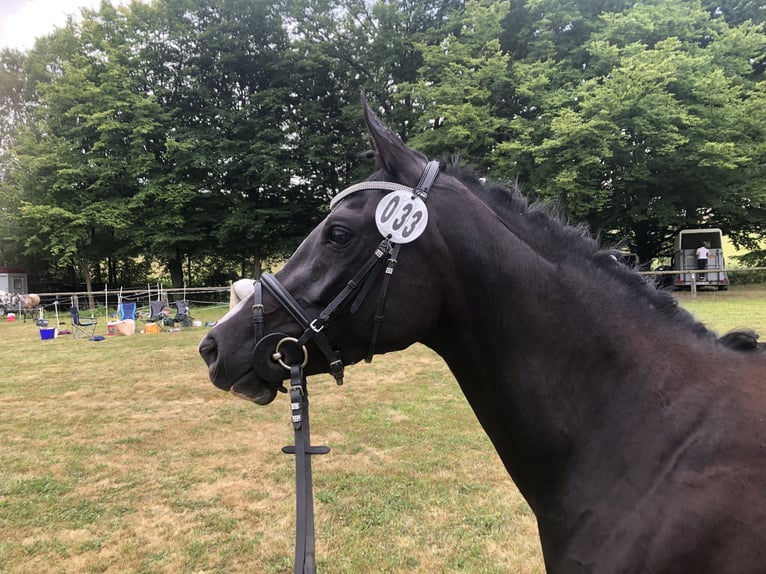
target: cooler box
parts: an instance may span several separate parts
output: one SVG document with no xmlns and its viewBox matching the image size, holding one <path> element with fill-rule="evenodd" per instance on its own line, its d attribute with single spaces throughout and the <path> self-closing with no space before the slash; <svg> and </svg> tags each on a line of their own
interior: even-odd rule
<svg viewBox="0 0 766 574">
<path fill-rule="evenodd" d="M 159 332 L 159 325 L 156 323 L 147 323 L 144 330 L 145 334 L 158 334 Z"/>
<path fill-rule="evenodd" d="M 16 317 L 15 313 L 8 313 L 7 317 L 7 321 L 9 322 L 13 322 L 16 321 Z"/>
<path fill-rule="evenodd" d="M 122 321 L 115 321 L 107 323 L 107 335 L 123 336 L 135 334 L 135 322 L 131 319 L 126 319 Z"/>
<path fill-rule="evenodd" d="M 115 334 L 119 336 L 123 336 L 132 335 L 135 333 L 135 324 L 134 320 L 130 319 L 126 319 L 119 322 L 115 325 Z"/>
<path fill-rule="evenodd" d="M 41 340 L 48 340 L 53 339 L 57 337 L 57 330 L 54 326 L 54 328 L 39 328 Z"/>
</svg>

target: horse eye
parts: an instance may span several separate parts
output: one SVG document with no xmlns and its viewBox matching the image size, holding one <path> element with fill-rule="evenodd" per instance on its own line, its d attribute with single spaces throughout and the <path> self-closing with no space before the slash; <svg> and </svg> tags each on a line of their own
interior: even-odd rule
<svg viewBox="0 0 766 574">
<path fill-rule="evenodd" d="M 329 240 L 333 243 L 337 245 L 345 245 L 352 239 L 352 235 L 346 228 L 335 226 L 330 229 L 329 236 Z"/>
</svg>

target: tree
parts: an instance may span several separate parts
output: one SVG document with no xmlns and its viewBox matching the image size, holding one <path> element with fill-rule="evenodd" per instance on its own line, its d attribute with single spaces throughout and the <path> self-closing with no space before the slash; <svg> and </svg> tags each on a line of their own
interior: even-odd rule
<svg viewBox="0 0 766 574">
<path fill-rule="evenodd" d="M 20 235 L 17 228 L 15 215 L 18 204 L 18 198 L 13 181 L 14 156 L 10 149 L 18 129 L 23 125 L 25 117 L 26 101 L 24 94 L 24 66 L 25 58 L 23 54 L 15 50 L 3 49 L 0 53 L 0 242 L 0 265 L 20 265 L 22 248 L 19 241 Z"/>
<path fill-rule="evenodd" d="M 765 41 L 761 6 L 743 1 L 718 5 L 701 0 L 513 0 L 280 0 L 156 0 L 115 8 L 108 2 L 39 41 L 29 54 L 0 53 L 0 170 L 0 232 L 5 237 L 25 237 L 27 255 L 57 271 L 59 265 L 76 266 L 87 282 L 105 275 L 110 283 L 136 272 L 138 255 L 161 263 L 176 287 L 191 279 L 190 272 L 215 278 L 259 274 L 261 261 L 284 257 L 322 216 L 328 199 L 371 169 L 359 156 L 367 147 L 358 105 L 359 91 L 411 145 L 432 156 L 452 150 L 499 181 L 518 179 L 529 195 L 556 201 L 572 218 L 585 220 L 609 240 L 627 240 L 643 259 L 657 255 L 679 226 L 719 225 L 743 245 L 765 233 Z"/>
<path fill-rule="evenodd" d="M 282 253 L 296 226 L 278 226 L 302 211 L 288 201 L 293 169 L 290 163 L 287 96 L 291 74 L 285 68 L 286 33 L 273 6 L 265 3 L 170 0 L 115 9 L 106 2 L 98 12 L 84 12 L 81 25 L 73 23 L 33 55 L 30 77 L 36 77 L 39 97 L 21 152 L 26 174 L 22 185 L 27 203 L 22 212 L 29 230 L 28 252 L 40 251 L 51 245 L 56 256 L 78 261 L 87 283 L 100 261 L 140 254 L 164 262 L 176 287 L 184 284 L 184 264 L 195 258 L 224 253 L 217 261 Z M 54 214 L 60 224 L 48 225 Z M 44 50 L 55 44 L 56 52 Z"/>
<path fill-rule="evenodd" d="M 507 102 L 509 58 L 501 49 L 499 38 L 501 30 L 500 23 L 509 10 L 509 2 L 470 0 L 462 10 L 455 10 L 445 26 L 445 33 L 438 42 L 418 44 L 424 58 L 418 82 L 411 87 L 415 106 L 423 110 L 416 124 L 418 130 L 410 141 L 411 145 L 430 155 L 441 153 L 446 149 L 458 150 L 465 159 L 486 169 L 491 165 L 488 160 L 495 143 L 507 129 L 508 120 L 503 115 Z"/>
<path fill-rule="evenodd" d="M 302 172 L 302 179 L 324 187 L 329 197 L 351 180 L 367 175 L 368 165 L 361 165 L 356 156 L 367 144 L 359 110 L 359 94 L 362 89 L 381 115 L 405 140 L 416 127 L 416 117 L 423 109 L 413 101 L 410 85 L 417 82 L 423 58 L 419 43 L 438 35 L 455 10 L 463 5 L 463 0 L 428 0 L 423 2 L 346 0 L 293 0 L 289 5 L 290 19 L 287 23 L 292 35 L 291 47 L 295 58 L 295 98 L 293 102 L 296 139 L 295 149 L 308 159 L 308 169 Z"/>
<path fill-rule="evenodd" d="M 153 223 L 137 239 L 144 250 L 167 262 L 174 284 L 180 283 L 183 260 L 211 256 L 219 267 L 237 262 L 240 274 L 259 274 L 262 259 L 283 255 L 297 233 L 307 232 L 306 222 L 295 221 L 296 205 L 289 199 L 294 193 L 294 156 L 291 152 L 291 113 L 289 102 L 293 76 L 287 50 L 289 44 L 278 3 L 234 1 L 161 0 L 148 7 L 134 6 L 136 42 L 141 48 L 138 64 L 146 81 L 145 90 L 154 94 L 171 119 L 167 127 L 162 176 L 133 205 L 134 211 Z"/>
<path fill-rule="evenodd" d="M 750 21 L 756 24 L 762 24 L 766 22 L 766 8 L 761 1 L 753 0 L 703 0 L 702 4 L 710 13 L 714 17 L 724 17 L 729 24 L 738 25 Z"/>
<path fill-rule="evenodd" d="M 84 19 L 81 28 L 71 25 L 57 32 L 58 36 L 67 37 L 78 49 L 58 54 L 62 65 L 47 80 L 38 82 L 39 100 L 29 112 L 29 121 L 17 147 L 23 196 L 20 212 L 27 231 L 26 249 L 29 254 L 38 253 L 72 262 L 77 267 L 90 291 L 94 270 L 98 269 L 100 261 L 112 255 L 125 256 L 132 254 L 128 231 L 135 226 L 129 215 L 128 202 L 150 179 L 163 124 L 163 112 L 153 97 L 137 89 L 130 61 L 130 47 L 125 41 L 124 21 L 109 4 L 105 3 L 98 18 L 92 16 Z"/>
<path fill-rule="evenodd" d="M 400 88 L 402 82 L 415 82 L 422 59 L 415 42 L 442 24 L 452 6 L 462 4 L 454 0 L 440 0 L 423 2 L 340 0 L 292 0 L 287 6 L 289 16 L 285 23 L 290 33 L 290 75 L 288 134 L 287 146 L 293 168 L 293 184 L 286 195 L 296 210 L 292 218 L 283 220 L 303 236 L 317 222 L 330 198 L 350 183 L 368 175 L 370 166 L 359 159 L 368 146 L 359 108 L 359 95 L 363 89 L 389 122 L 405 137 L 414 126 L 414 110 L 411 95 Z"/>
<path fill-rule="evenodd" d="M 24 123 L 26 107 L 24 84 L 25 77 L 24 72 L 25 56 L 20 52 L 6 48 L 0 51 L 0 156 L 5 154 L 13 140 L 14 133 Z"/>
<path fill-rule="evenodd" d="M 763 103 L 763 85 L 752 81 L 753 66 L 763 55 L 766 39 L 761 31 L 748 23 L 732 29 L 724 20 L 715 20 L 695 2 L 660 1 L 640 3 L 623 12 L 603 14 L 583 45 L 587 57 L 551 59 L 555 51 L 545 50 L 546 58 L 531 57 L 513 64 L 519 112 L 511 123 L 513 138 L 497 145 L 496 158 L 499 172 L 519 179 L 539 196 L 556 200 L 574 219 L 587 219 L 594 231 L 617 238 L 629 238 L 643 260 L 657 255 L 679 227 L 704 225 L 719 226 L 743 243 L 751 233 L 763 233 L 764 188 L 762 182 L 764 115 L 751 116 L 754 109 Z"/>
</svg>

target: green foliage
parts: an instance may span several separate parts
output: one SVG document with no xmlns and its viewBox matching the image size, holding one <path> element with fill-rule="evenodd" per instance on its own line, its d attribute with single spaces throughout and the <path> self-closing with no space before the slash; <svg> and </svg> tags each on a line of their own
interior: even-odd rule
<svg viewBox="0 0 766 574">
<path fill-rule="evenodd" d="M 357 156 L 367 145 L 357 102 L 362 89 L 386 122 L 411 145 L 432 157 L 453 154 L 497 180 L 517 180 L 531 196 L 555 201 L 572 219 L 587 221 L 605 240 L 626 243 L 644 260 L 664 253 L 678 228 L 703 225 L 719 226 L 740 245 L 754 247 L 766 231 L 766 39 L 763 8 L 752 2 L 711 3 L 699 0 L 655 0 L 637 3 L 626 0 L 431 0 L 415 3 L 398 0 L 285 0 L 276 3 L 241 0 L 158 0 L 116 8 L 106 3 L 41 40 L 26 54 L 4 50 L 0 58 L 0 264 L 35 263 L 38 274 L 70 274 L 118 284 L 158 262 L 177 286 L 192 280 L 257 274 L 262 262 L 284 258 L 323 215 L 327 200 L 348 184 L 368 175 L 373 167 Z"/>
<path fill-rule="evenodd" d="M 455 11 L 444 27 L 444 36 L 435 43 L 422 43 L 418 46 L 423 55 L 423 64 L 419 72 L 419 81 L 410 88 L 415 106 L 424 110 L 417 122 L 418 132 L 410 139 L 413 146 L 433 156 L 449 150 L 458 151 L 477 161 L 486 155 L 509 122 L 497 111 L 505 100 L 506 78 L 509 58 L 501 49 L 498 37 L 501 31 L 500 23 L 508 11 L 509 2 L 496 2 L 469 0 L 463 10 Z"/>
<path fill-rule="evenodd" d="M 744 284 L 757 284 L 766 283 L 766 271 L 762 269 L 766 267 L 766 249 L 759 245 L 758 248 L 742 255 L 738 255 L 730 258 L 730 262 L 734 261 L 733 265 L 742 268 L 758 268 L 751 271 L 744 271 L 729 274 L 731 285 Z"/>
<path fill-rule="evenodd" d="M 521 111 L 513 121 L 511 138 L 496 145 L 496 172 L 506 177 L 518 176 L 529 192 L 558 201 L 572 217 L 589 221 L 593 230 L 607 237 L 630 239 L 642 261 L 661 253 L 676 229 L 703 224 L 720 227 L 735 237 L 763 233 L 765 197 L 762 182 L 764 160 L 762 140 L 766 123 L 762 114 L 753 116 L 754 106 L 764 106 L 763 84 L 753 82 L 754 64 L 762 58 L 766 35 L 748 23 L 736 28 L 712 17 L 695 2 L 659 1 L 634 5 L 622 11 L 601 14 L 597 24 L 574 52 L 546 48 L 541 56 L 537 51 L 511 64 Z M 568 36 L 561 34 L 549 41 L 568 43 Z M 571 19 L 575 29 L 580 18 Z M 545 22 L 554 17 L 546 12 Z"/>
</svg>

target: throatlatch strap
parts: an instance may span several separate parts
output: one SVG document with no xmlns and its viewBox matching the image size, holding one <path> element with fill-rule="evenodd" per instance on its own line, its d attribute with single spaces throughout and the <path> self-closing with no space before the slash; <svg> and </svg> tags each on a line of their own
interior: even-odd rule
<svg viewBox="0 0 766 574">
<path fill-rule="evenodd" d="M 349 309 L 349 313 L 353 315 L 357 312 L 368 295 L 372 287 L 383 270 L 383 266 L 376 265 L 372 271 L 367 277 L 364 282 L 362 288 L 358 290 Z"/>
</svg>

